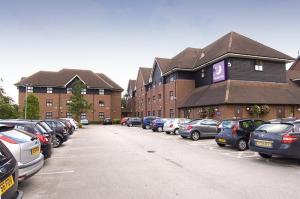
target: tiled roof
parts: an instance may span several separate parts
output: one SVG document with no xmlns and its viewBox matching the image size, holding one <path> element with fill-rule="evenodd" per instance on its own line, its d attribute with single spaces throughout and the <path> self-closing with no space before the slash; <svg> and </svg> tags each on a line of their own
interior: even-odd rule
<svg viewBox="0 0 300 199">
<path fill-rule="evenodd" d="M 129 89 L 130 88 L 134 89 L 136 84 L 136 80 L 129 80 L 128 85 L 128 91 Z"/>
<path fill-rule="evenodd" d="M 141 68 L 139 69 L 142 75 L 144 82 L 145 85 L 149 83 L 149 79 L 151 74 L 152 68 L 139 67 Z"/>
<path fill-rule="evenodd" d="M 296 70 L 300 71 L 300 55 L 297 59 L 292 65 L 289 70 Z"/>
<path fill-rule="evenodd" d="M 293 86 L 288 83 L 279 83 L 257 82 L 234 80 L 228 80 L 222 82 L 201 87 L 195 89 L 185 102 L 178 106 L 182 108 L 185 107 L 193 107 L 214 105 L 225 104 L 300 104 L 300 87 L 296 86 Z"/>
<path fill-rule="evenodd" d="M 28 85 L 37 86 L 61 87 L 65 87 L 73 78 L 77 77 L 81 79 L 89 88 L 101 88 L 105 89 L 118 90 L 122 91 L 123 89 L 113 81 L 103 74 L 97 74 L 89 70 L 67 69 L 63 69 L 57 72 L 44 71 L 40 71 L 28 77 L 22 79 L 15 85 L 18 86 L 28 84 Z"/>
</svg>

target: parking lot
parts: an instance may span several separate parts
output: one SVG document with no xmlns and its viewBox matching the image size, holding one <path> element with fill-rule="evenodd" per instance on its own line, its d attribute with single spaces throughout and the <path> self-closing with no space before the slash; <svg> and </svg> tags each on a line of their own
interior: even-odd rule
<svg viewBox="0 0 300 199">
<path fill-rule="evenodd" d="M 173 135 L 167 135 L 163 133 L 155 133 L 135 127 L 131 128 L 119 126 L 95 126 L 91 125 L 76 131 L 69 141 L 60 148 L 54 150 L 53 158 L 47 160 L 43 169 L 36 175 L 21 185 L 20 189 L 24 191 L 24 199 L 31 199 L 84 198 L 95 199 L 103 198 L 108 199 L 172 198 L 207 198 L 211 199 L 232 198 L 257 198 L 261 199 L 298 198 L 300 194 L 300 190 L 296 187 L 300 186 L 300 161 L 277 158 L 269 160 L 262 159 L 255 153 L 250 151 L 240 152 L 228 147 L 224 148 L 219 148 L 212 139 L 204 139 L 195 142 Z"/>
</svg>

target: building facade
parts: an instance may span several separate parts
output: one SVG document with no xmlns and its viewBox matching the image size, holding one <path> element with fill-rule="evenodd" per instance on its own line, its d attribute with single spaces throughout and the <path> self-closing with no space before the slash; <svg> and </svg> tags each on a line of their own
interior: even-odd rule
<svg viewBox="0 0 300 199">
<path fill-rule="evenodd" d="M 142 109 L 136 109 L 144 114 L 137 114 L 137 116 L 151 115 L 168 118 L 177 117 L 185 117 L 193 119 L 210 117 L 215 119 L 234 118 L 259 117 L 263 119 L 269 119 L 281 117 L 300 117 L 300 88 L 298 83 L 300 78 L 299 71 L 299 58 L 293 65 L 289 71 L 286 70 L 286 64 L 295 61 L 295 59 L 287 55 L 237 33 L 232 32 L 222 37 L 204 48 L 187 48 L 174 57 L 169 59 L 165 58 L 155 58 L 147 83 L 144 76 L 143 81 L 136 80 L 136 93 L 142 97 L 136 100 L 135 106 Z M 139 71 L 138 79 L 141 76 Z"/>
<path fill-rule="evenodd" d="M 72 114 L 68 110 L 68 104 L 72 95 L 72 86 L 74 82 L 78 80 L 82 82 L 85 87 L 82 91 L 84 97 L 92 106 L 91 110 L 86 113 L 81 113 L 81 118 L 86 118 L 90 121 L 99 121 L 105 118 L 120 119 L 121 117 L 121 94 L 123 89 L 113 81 L 105 75 L 100 73 L 95 73 L 91 71 L 87 70 L 64 69 L 57 72 L 40 71 L 28 77 L 21 79 L 16 85 L 19 91 L 19 109 L 23 111 L 26 95 L 26 89 L 28 93 L 32 93 L 38 97 L 40 105 L 40 115 L 41 119 L 52 119 L 66 117 L 72 117 Z"/>
</svg>

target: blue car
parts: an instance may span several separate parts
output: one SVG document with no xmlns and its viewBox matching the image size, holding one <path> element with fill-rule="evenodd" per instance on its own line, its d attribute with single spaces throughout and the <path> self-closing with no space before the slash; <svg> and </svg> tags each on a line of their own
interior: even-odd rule
<svg viewBox="0 0 300 199">
<path fill-rule="evenodd" d="M 264 124 L 256 129 L 250 136 L 249 147 L 252 151 L 258 152 L 261 157 L 266 158 L 270 158 L 274 155 L 290 158 L 300 159 L 300 121 L 296 121 L 289 123 L 270 123 Z"/>
<path fill-rule="evenodd" d="M 151 116 L 147 116 L 149 117 L 144 117 L 142 123 L 142 128 L 145 129 L 150 129 L 152 121 L 158 118 L 159 117 Z"/>
<path fill-rule="evenodd" d="M 161 132 L 163 131 L 163 129 L 164 125 L 167 120 L 168 119 L 163 119 L 160 118 L 153 120 L 151 126 L 151 128 L 153 132 L 158 132 L 156 131 Z"/>
</svg>

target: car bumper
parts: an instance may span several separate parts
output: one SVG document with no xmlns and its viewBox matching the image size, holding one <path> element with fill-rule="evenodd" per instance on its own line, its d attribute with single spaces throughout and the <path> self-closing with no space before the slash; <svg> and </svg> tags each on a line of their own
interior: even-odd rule
<svg viewBox="0 0 300 199">
<path fill-rule="evenodd" d="M 191 134 L 190 131 L 179 130 L 179 135 L 183 137 L 191 138 Z"/>
<path fill-rule="evenodd" d="M 218 134 L 215 136 L 215 140 L 217 143 L 224 144 L 232 146 L 236 146 L 237 141 L 238 139 L 233 137 L 229 137 L 222 134 Z M 218 140 L 220 139 L 224 139 L 225 141 L 226 142 L 222 142 Z"/>
<path fill-rule="evenodd" d="M 253 141 L 250 141 L 249 144 L 249 149 L 252 151 L 256 152 L 270 155 L 274 155 L 289 158 L 293 158 L 300 159 L 300 157 L 299 150 L 295 148 L 288 144 L 281 144 L 280 148 L 276 149 L 265 148 L 256 146 L 253 143 Z"/>
<path fill-rule="evenodd" d="M 19 169 L 19 182 L 21 182 L 31 177 L 41 170 L 44 164 L 44 157 L 41 153 L 39 157 L 39 158 L 31 162 L 24 164 L 20 164 L 18 165 Z"/>
<path fill-rule="evenodd" d="M 169 128 L 165 127 L 164 126 L 163 131 L 168 132 L 174 132 L 175 129 L 173 128 Z"/>
<path fill-rule="evenodd" d="M 43 144 L 41 148 L 42 148 L 42 154 L 44 155 L 44 159 L 50 158 L 52 154 L 52 149 L 53 151 L 52 146 L 52 144 Z"/>
</svg>

